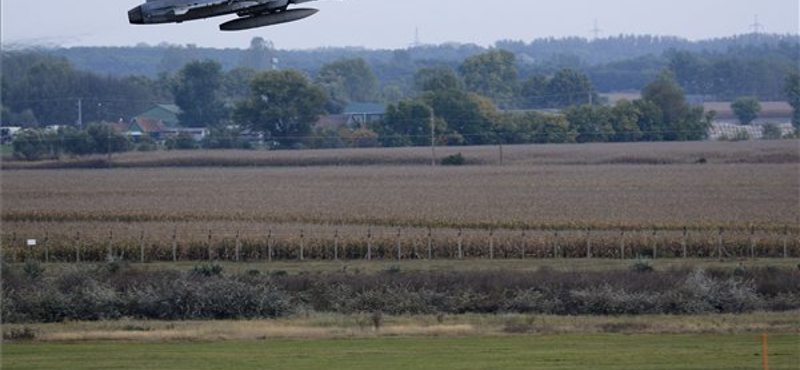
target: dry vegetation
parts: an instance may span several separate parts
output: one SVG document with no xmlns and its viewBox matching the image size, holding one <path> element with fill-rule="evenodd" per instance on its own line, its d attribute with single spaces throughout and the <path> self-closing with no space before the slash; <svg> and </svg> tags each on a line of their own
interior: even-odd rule
<svg viewBox="0 0 800 370">
<path fill-rule="evenodd" d="M 654 245 L 665 256 L 681 256 L 685 245 L 692 256 L 713 256 L 721 243 L 728 255 L 746 256 L 754 248 L 760 256 L 780 256 L 786 246 L 790 255 L 796 254 L 800 195 L 798 141 L 731 143 L 657 143 L 504 147 L 504 166 L 487 165 L 498 160 L 498 147 L 439 149 L 438 155 L 460 152 L 475 166 L 433 168 L 408 164 L 428 162 L 426 149 L 347 150 L 339 151 L 185 153 L 132 154 L 116 158 L 115 166 L 158 166 L 162 163 L 205 165 L 214 162 L 224 167 L 192 168 L 117 168 L 109 170 L 73 170 L 2 171 L 2 212 L 4 245 L 20 248 L 27 237 L 46 241 L 56 254 L 61 245 L 61 261 L 73 257 L 76 246 L 84 249 L 85 259 L 104 259 L 109 246 L 133 259 L 144 244 L 149 260 L 171 260 L 173 240 L 177 240 L 179 258 L 209 258 L 209 243 L 213 257 L 232 259 L 237 243 L 244 258 L 265 258 L 271 245 L 275 258 L 298 258 L 302 247 L 305 258 L 365 257 L 369 248 L 375 258 L 426 258 L 429 237 L 438 257 L 456 257 L 460 243 L 464 257 L 523 257 L 574 257 L 585 256 L 588 243 L 595 257 L 617 257 L 652 253 Z M 327 164 L 383 164 L 371 166 L 323 166 Z M 248 163 L 263 167 L 245 168 Z"/>
<path fill-rule="evenodd" d="M 28 331 L 37 341 L 52 342 L 98 340 L 103 341 L 119 340 L 160 342 L 174 340 L 242 340 L 291 338 L 299 339 L 353 338 L 436 336 L 497 336 L 524 332 L 542 334 L 632 333 L 653 334 L 723 334 L 756 332 L 766 330 L 772 333 L 800 333 L 800 325 L 795 319 L 797 311 L 783 312 L 763 312 L 747 314 L 735 314 L 684 316 L 644 315 L 632 316 L 571 316 L 508 314 L 482 315 L 478 314 L 446 315 L 383 316 L 381 329 L 376 330 L 368 314 L 356 315 L 323 314 L 305 315 L 283 319 L 259 320 L 183 321 L 178 322 L 128 319 L 109 321 L 51 323 L 45 324 L 6 324 L 2 330 L 7 339 L 14 333 Z"/>
</svg>

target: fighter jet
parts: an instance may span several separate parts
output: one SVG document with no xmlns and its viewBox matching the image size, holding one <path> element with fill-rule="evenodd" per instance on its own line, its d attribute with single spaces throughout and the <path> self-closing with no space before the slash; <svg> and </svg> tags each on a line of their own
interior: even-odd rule
<svg viewBox="0 0 800 370">
<path fill-rule="evenodd" d="M 132 9 L 128 12 L 129 22 L 133 24 L 146 24 L 179 23 L 192 20 L 202 19 L 235 13 L 239 18 L 230 21 L 220 25 L 220 29 L 224 31 L 235 31 L 267 26 L 299 20 L 310 16 L 318 12 L 318 9 L 304 8 L 289 9 L 290 5 L 316 0 L 147 0 L 145 3 Z"/>
</svg>

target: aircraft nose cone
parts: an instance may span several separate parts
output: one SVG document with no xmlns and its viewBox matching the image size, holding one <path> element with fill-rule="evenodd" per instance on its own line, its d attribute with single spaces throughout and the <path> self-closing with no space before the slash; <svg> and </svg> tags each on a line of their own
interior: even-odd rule
<svg viewBox="0 0 800 370">
<path fill-rule="evenodd" d="M 143 12 L 141 6 L 129 10 L 131 11 L 128 12 L 129 20 L 130 24 L 145 24 L 144 19 Z"/>
</svg>

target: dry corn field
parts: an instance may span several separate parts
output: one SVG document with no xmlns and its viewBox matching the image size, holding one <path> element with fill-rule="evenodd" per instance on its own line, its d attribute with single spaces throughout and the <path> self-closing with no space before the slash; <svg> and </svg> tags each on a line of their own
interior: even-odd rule
<svg viewBox="0 0 800 370">
<path fill-rule="evenodd" d="M 426 149 L 385 150 L 390 159 L 380 159 L 381 151 L 247 152 L 196 153 L 194 158 L 227 158 L 229 167 L 177 167 L 157 165 L 153 168 L 6 170 L 2 172 L 2 231 L 4 258 L 18 260 L 33 257 L 64 261 L 103 260 L 110 254 L 136 260 L 208 259 L 459 258 L 531 258 L 576 257 L 627 258 L 642 255 L 654 257 L 799 256 L 800 161 L 797 141 L 742 143 L 707 143 L 582 145 L 505 147 L 503 165 L 497 163 L 498 147 L 440 149 L 438 155 L 461 152 L 473 166 L 433 167 L 410 164 L 425 156 Z M 297 156 L 300 166 L 265 164 L 253 168 L 243 165 L 277 157 Z M 366 165 L 334 165 L 340 157 L 346 164 L 368 155 L 378 158 Z M 142 154 L 133 154 L 118 163 L 147 163 Z M 180 163 L 192 162 L 191 154 L 176 153 Z M 27 248 L 27 239 L 37 239 L 37 247 Z M 152 157 L 164 162 L 167 154 L 158 153 Z M 235 163 L 234 153 L 249 155 Z"/>
</svg>

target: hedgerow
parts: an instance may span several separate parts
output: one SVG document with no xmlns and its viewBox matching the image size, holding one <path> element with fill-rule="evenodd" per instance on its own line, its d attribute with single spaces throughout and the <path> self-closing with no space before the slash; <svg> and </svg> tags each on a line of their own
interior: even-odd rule
<svg viewBox="0 0 800 370">
<path fill-rule="evenodd" d="M 405 272 L 395 269 L 373 274 L 340 272 L 295 275 L 272 273 L 252 274 L 204 273 L 215 269 L 204 266 L 185 271 L 146 271 L 123 264 L 112 268 L 102 265 L 67 266 L 44 271 L 20 266 L 4 266 L 2 273 L 2 298 L 3 323 L 21 323 L 128 318 L 182 320 L 275 318 L 310 312 L 353 314 L 382 312 L 387 314 L 530 313 L 565 315 L 678 314 L 737 313 L 759 310 L 778 311 L 800 309 L 800 271 L 793 269 L 757 268 L 744 271 L 708 270 L 679 270 L 640 272 L 626 270 L 595 272 L 564 272 L 542 269 L 535 272 L 513 271 Z"/>
</svg>

